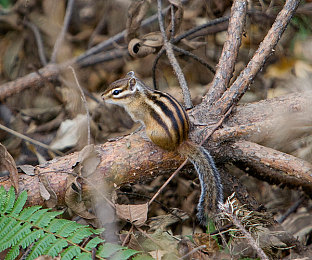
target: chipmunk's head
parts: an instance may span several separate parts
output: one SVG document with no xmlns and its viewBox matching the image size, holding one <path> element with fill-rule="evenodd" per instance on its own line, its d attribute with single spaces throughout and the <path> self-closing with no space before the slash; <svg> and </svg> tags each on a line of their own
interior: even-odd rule
<svg viewBox="0 0 312 260">
<path fill-rule="evenodd" d="M 137 94 L 140 90 L 140 88 L 138 80 L 135 76 L 134 71 L 129 71 L 131 72 L 128 72 L 125 78 L 121 79 L 118 80 L 110 84 L 110 85 L 101 96 L 102 98 L 105 102 L 119 105 L 124 106 L 132 101 L 137 95 Z"/>
</svg>

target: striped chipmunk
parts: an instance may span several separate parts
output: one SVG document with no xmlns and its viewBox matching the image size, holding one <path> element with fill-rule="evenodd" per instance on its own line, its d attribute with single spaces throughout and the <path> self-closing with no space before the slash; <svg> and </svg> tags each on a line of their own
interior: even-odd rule
<svg viewBox="0 0 312 260">
<path fill-rule="evenodd" d="M 194 166 L 198 174 L 201 187 L 201 193 L 197 209 L 198 210 L 197 217 L 202 225 L 207 225 L 207 217 L 212 218 L 219 210 L 219 204 L 223 202 L 223 191 L 219 173 L 211 156 L 208 151 L 201 146 L 197 145 L 190 141 L 188 137 L 190 124 L 187 113 L 179 102 L 169 94 L 154 90 L 145 85 L 141 80 L 136 77 L 133 71 L 130 71 L 125 78 L 120 79 L 112 83 L 102 95 L 103 101 L 124 107 L 134 121 L 140 121 L 145 127 L 146 134 L 153 143 L 166 150 L 172 151 L 176 151 L 181 155 L 188 158 Z"/>
</svg>

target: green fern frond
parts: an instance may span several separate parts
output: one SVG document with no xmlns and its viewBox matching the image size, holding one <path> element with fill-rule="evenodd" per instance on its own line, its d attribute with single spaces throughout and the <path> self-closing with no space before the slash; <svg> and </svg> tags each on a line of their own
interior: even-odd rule
<svg viewBox="0 0 312 260">
<path fill-rule="evenodd" d="M 109 243 L 107 243 L 102 246 L 101 245 L 97 253 L 97 256 L 105 258 L 107 258 L 111 256 L 117 252 L 123 249 L 125 249 L 125 247 L 122 247 L 122 246 Z"/>
<path fill-rule="evenodd" d="M 27 198 L 27 192 L 25 191 L 23 191 L 19 196 L 14 204 L 14 206 L 10 214 L 11 216 L 15 216 L 19 214 L 22 210 L 26 202 Z M 14 195 L 15 197 L 15 194 Z"/>
<path fill-rule="evenodd" d="M 6 197 L 6 191 L 2 185 L 0 188 L 0 212 L 2 212 L 2 208 L 3 208 Z"/>
<path fill-rule="evenodd" d="M 69 260 L 72 259 L 77 256 L 81 253 L 81 251 L 79 247 L 71 246 L 67 248 L 61 253 L 61 259 L 65 260 Z"/>
<path fill-rule="evenodd" d="M 46 249 L 43 253 L 44 255 L 48 255 L 54 257 L 56 257 L 59 253 L 60 252 L 67 246 L 68 246 L 68 243 L 63 239 L 57 239 L 57 241 L 56 241 L 48 247 Z"/>
<path fill-rule="evenodd" d="M 3 206 L 3 210 L 2 208 L 1 212 L 6 213 L 10 213 L 14 205 L 15 199 L 15 192 L 13 187 L 11 187 L 7 194 L 5 202 Z"/>
<path fill-rule="evenodd" d="M 88 226 L 77 223 L 73 221 L 55 218 L 63 213 L 49 210 L 51 209 L 42 209 L 41 206 L 34 206 L 23 209 L 27 199 L 27 194 L 25 190 L 16 198 L 15 192 L 12 186 L 7 193 L 1 185 L 0 190 L 0 252 L 9 249 L 5 259 L 12 260 L 19 256 L 21 249 L 27 249 L 29 252 L 25 259 L 34 259 L 42 255 L 48 255 L 54 257 L 61 255 L 62 259 L 69 260 L 73 259 L 86 260 L 92 259 L 92 250 L 98 249 L 95 253 L 99 259 L 104 259 L 104 257 L 112 257 L 112 259 L 127 259 L 139 252 L 117 245 L 106 243 L 99 236 L 105 229 L 94 229 Z"/>
</svg>

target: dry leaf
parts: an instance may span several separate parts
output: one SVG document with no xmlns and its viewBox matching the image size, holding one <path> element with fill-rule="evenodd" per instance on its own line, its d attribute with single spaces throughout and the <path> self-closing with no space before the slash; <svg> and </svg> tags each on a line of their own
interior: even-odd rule
<svg viewBox="0 0 312 260">
<path fill-rule="evenodd" d="M 219 247 L 217 241 L 210 236 L 209 234 L 205 233 L 195 233 L 193 236 L 194 242 L 195 242 L 197 246 L 205 245 L 206 247 L 203 249 L 202 250 L 210 254 L 212 253 L 216 253 L 219 251 Z"/>
<path fill-rule="evenodd" d="M 180 0 L 169 0 L 170 4 L 174 7 L 174 20 L 173 18 L 174 24 L 174 31 L 173 35 L 172 34 L 172 18 L 171 11 L 169 11 L 167 12 L 167 16 L 166 18 L 170 21 L 168 27 L 167 25 L 166 34 L 167 36 L 170 40 L 171 36 L 174 36 L 175 36 L 179 30 L 181 24 L 183 19 L 183 12 L 184 12 L 182 4 Z"/>
<path fill-rule="evenodd" d="M 118 217 L 127 221 L 135 225 L 136 226 L 141 226 L 145 223 L 147 219 L 148 207 L 148 203 L 144 203 L 146 204 L 134 205 L 125 205 L 115 204 L 116 209 L 116 213 Z"/>
<path fill-rule="evenodd" d="M 189 218 L 189 217 L 185 212 L 175 208 L 171 214 L 162 215 L 155 217 L 150 218 L 148 222 L 148 227 L 149 225 L 150 229 L 149 231 L 154 231 L 158 229 L 165 230 L 167 229 L 167 227 L 177 222 L 182 221 L 183 221 Z"/>
<path fill-rule="evenodd" d="M 1 169 L 0 170 L 4 169 L 3 168 L 10 172 L 10 179 L 17 193 L 19 192 L 19 180 L 18 171 L 14 160 L 12 156 L 10 155 L 5 146 L 0 143 L 0 165 Z"/>
<path fill-rule="evenodd" d="M 141 40 L 136 38 L 132 39 L 129 43 L 128 46 L 128 50 L 131 56 L 137 58 L 141 58 L 149 55 L 150 54 L 154 53 L 161 48 L 163 44 L 163 40 L 162 36 L 160 32 L 152 32 L 143 36 Z"/>
<path fill-rule="evenodd" d="M 52 188 L 48 179 L 45 174 L 38 174 L 39 172 L 37 168 L 35 171 L 38 175 L 39 181 L 39 188 L 40 194 L 45 201 L 47 207 L 52 208 L 54 208 L 57 204 L 58 198 L 55 192 Z"/>
<path fill-rule="evenodd" d="M 78 159 L 76 165 L 78 162 L 81 166 L 79 174 L 79 176 L 87 177 L 95 173 L 98 165 L 99 165 L 100 161 L 100 156 L 98 151 L 96 151 L 94 145 L 88 145 L 84 147 L 79 153 Z"/>
<path fill-rule="evenodd" d="M 196 251 L 197 247 L 194 243 L 189 240 L 185 239 L 183 239 L 179 242 L 178 247 L 178 251 L 180 256 L 182 256 L 186 255 L 192 251 L 194 252 L 190 255 L 189 254 L 189 259 L 205 260 L 207 259 L 228 259 L 226 258 L 213 258 L 211 257 L 209 258 L 208 255 L 201 250 L 197 250 Z"/>
<path fill-rule="evenodd" d="M 127 33 L 126 37 L 126 41 L 128 42 L 132 39 L 136 37 L 138 33 L 138 29 L 140 28 L 141 22 L 145 16 L 146 13 L 148 9 L 149 4 L 148 1 L 143 0 L 139 0 L 137 1 L 132 1 L 128 9 L 128 16 L 126 26 Z"/>
<path fill-rule="evenodd" d="M 152 47 L 158 48 L 162 47 L 163 43 L 163 38 L 160 32 L 158 31 L 154 32 L 152 32 L 144 35 L 142 38 L 143 44 L 147 46 Z"/>
<path fill-rule="evenodd" d="M 24 173 L 30 176 L 34 176 L 35 174 L 35 167 L 31 165 L 20 165 L 16 167 L 18 168 L 16 169 L 19 169 Z"/>
<path fill-rule="evenodd" d="M 91 220 L 96 218 L 96 216 L 88 211 L 88 207 L 86 206 L 86 202 L 83 198 L 82 190 L 81 186 L 87 179 L 89 177 L 97 172 L 97 167 L 100 162 L 99 153 L 95 150 L 94 145 L 88 145 L 82 149 L 79 153 L 77 161 L 73 167 L 76 176 L 70 175 L 67 178 L 67 187 L 65 195 L 65 201 L 67 206 L 76 214 L 80 216 L 85 219 Z"/>
<path fill-rule="evenodd" d="M 87 131 L 87 119 L 86 115 L 78 114 L 74 119 L 70 120 L 66 120 L 62 123 L 57 132 L 56 138 L 53 140 L 50 146 L 53 149 L 60 150 L 73 147 L 79 142 L 80 142 L 82 138 L 86 137 Z"/>
<path fill-rule="evenodd" d="M 96 216 L 88 211 L 88 209 L 85 204 L 85 201 L 82 200 L 82 193 L 80 181 L 82 181 L 81 177 L 76 177 L 70 174 L 67 178 L 67 186 L 65 194 L 65 202 L 68 207 L 76 214 L 81 217 L 88 220 L 96 219 Z"/>
</svg>

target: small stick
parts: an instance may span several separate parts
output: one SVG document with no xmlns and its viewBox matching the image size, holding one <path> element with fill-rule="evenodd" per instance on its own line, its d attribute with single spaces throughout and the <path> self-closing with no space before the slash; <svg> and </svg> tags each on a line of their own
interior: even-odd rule
<svg viewBox="0 0 312 260">
<path fill-rule="evenodd" d="M 193 249 L 189 252 L 180 258 L 179 259 L 192 259 L 194 258 L 189 258 L 189 256 L 190 256 L 194 253 L 198 251 L 206 248 L 206 245 L 202 245 L 200 246 L 199 246 Z"/>
<path fill-rule="evenodd" d="M 247 10 L 247 0 L 234 0 L 231 10 L 231 16 L 229 22 L 227 33 L 227 38 L 223 46 L 222 52 L 217 67 L 215 75 L 210 88 L 208 92 L 204 98 L 204 102 L 208 102 L 212 104 L 221 97 L 226 90 L 228 86 L 234 70 L 235 63 L 237 59 L 238 54 L 241 43 Z"/>
<path fill-rule="evenodd" d="M 303 196 L 298 200 L 286 211 L 284 215 L 283 215 L 277 219 L 277 222 L 281 224 L 282 223 L 284 222 L 289 215 L 298 209 L 298 208 L 302 203 L 305 199 L 305 197 Z"/>
<path fill-rule="evenodd" d="M 1 129 L 17 137 L 25 140 L 29 142 L 39 146 L 45 149 L 50 150 L 63 157 L 64 153 L 61 152 L 55 149 L 53 149 L 49 146 L 43 143 L 33 139 L 27 136 L 17 132 L 16 131 L 9 128 L 1 124 L 0 125 L 0 129 Z"/>
<path fill-rule="evenodd" d="M 84 92 L 80 85 L 75 71 L 73 67 L 71 66 L 68 67 L 72 70 L 77 86 L 81 93 L 82 99 L 84 105 L 86 110 L 87 122 L 88 144 L 89 146 L 91 142 L 90 123 L 90 115 L 86 98 L 84 94 Z"/>
<path fill-rule="evenodd" d="M 223 204 L 223 210 L 226 215 L 231 219 L 233 223 L 242 233 L 245 237 L 248 243 L 257 253 L 260 258 L 261 259 L 265 260 L 269 260 L 269 259 L 264 252 L 258 245 L 254 239 L 251 235 L 245 228 L 241 223 L 240 221 L 231 210 L 229 205 Z"/>
<path fill-rule="evenodd" d="M 200 63 L 210 70 L 211 72 L 215 74 L 216 70 L 205 61 L 199 57 L 190 52 L 178 47 L 174 45 L 172 45 L 172 46 L 174 50 L 183 54 L 192 58 Z"/>
<path fill-rule="evenodd" d="M 132 224 L 130 229 L 127 234 L 122 244 L 122 246 L 126 246 L 125 245 L 129 237 L 133 231 L 134 229 L 134 225 Z"/>
<path fill-rule="evenodd" d="M 149 202 L 148 204 L 149 206 L 162 191 L 167 185 L 177 174 L 186 164 L 188 160 L 187 158 L 175 171 L 167 180 L 158 190 Z"/>
<path fill-rule="evenodd" d="M 55 43 L 52 53 L 50 61 L 53 63 L 55 63 L 57 53 L 62 43 L 68 28 L 70 19 L 72 15 L 72 12 L 75 0 L 69 0 L 67 6 L 64 21 L 64 23 L 60 33 Z"/>
<path fill-rule="evenodd" d="M 185 105 L 187 109 L 192 108 L 192 104 L 190 92 L 187 85 L 184 75 L 174 55 L 171 43 L 168 41 L 164 27 L 161 10 L 162 10 L 161 0 L 157 0 L 158 6 L 158 18 L 160 30 L 162 34 L 164 41 L 164 46 L 166 50 L 167 55 L 170 62 L 178 79 L 180 85 L 182 89 Z"/>
</svg>

